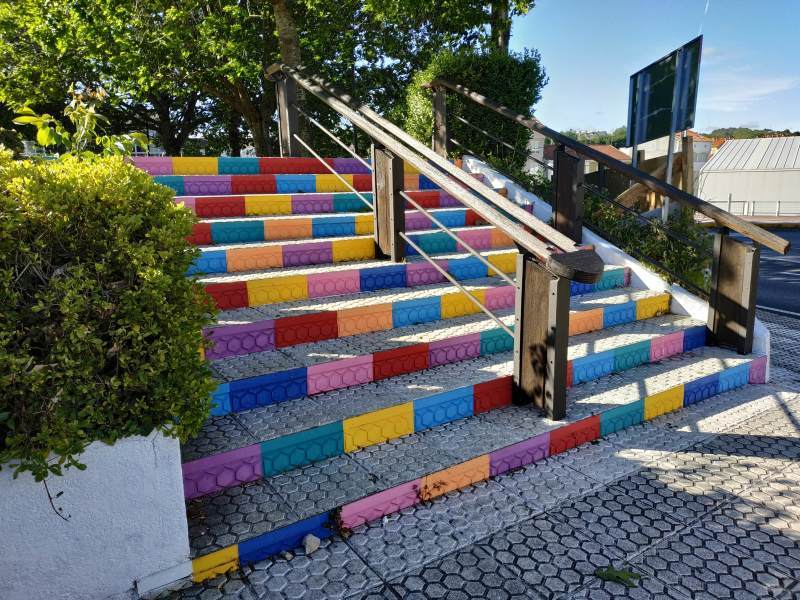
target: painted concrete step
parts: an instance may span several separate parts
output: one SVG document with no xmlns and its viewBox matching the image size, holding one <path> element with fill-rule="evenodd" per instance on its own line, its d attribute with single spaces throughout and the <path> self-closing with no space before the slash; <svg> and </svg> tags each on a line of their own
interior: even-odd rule
<svg viewBox="0 0 800 600">
<path fill-rule="evenodd" d="M 335 175 L 319 167 L 315 173 L 305 174 L 255 174 L 233 175 L 153 175 L 154 182 L 171 188 L 176 196 L 218 196 L 265 194 L 319 194 L 337 192 L 370 192 L 372 188 L 372 175 L 360 173 Z M 403 190 L 438 190 L 439 186 L 422 174 L 404 174 Z M 471 175 L 477 179 L 484 180 L 484 175 L 476 173 Z M 456 185 L 463 185 L 453 180 Z"/>
<path fill-rule="evenodd" d="M 529 407 L 510 406 L 441 425 L 344 456 L 339 456 L 285 473 L 262 478 L 261 473 L 246 482 L 187 503 L 194 580 L 200 581 L 229 570 L 299 546 L 307 533 L 326 538 L 406 508 L 555 455 L 614 432 L 749 383 L 763 383 L 766 367 L 766 357 L 743 357 L 718 348 L 702 348 L 657 364 L 643 366 L 569 390 L 567 417 L 559 422 L 548 421 Z M 257 470 L 262 461 L 257 457 L 241 466 L 240 473 Z"/>
<path fill-rule="evenodd" d="M 310 157 L 177 157 L 164 156 L 166 157 L 133 157 L 129 160 L 136 166 L 154 176 L 175 175 L 246 175 L 269 174 L 314 174 L 325 170 L 318 159 Z M 341 174 L 369 174 L 371 171 L 355 158 L 324 158 L 325 163 Z M 412 173 L 418 172 L 410 165 L 405 165 L 405 171 Z"/>
<path fill-rule="evenodd" d="M 220 310 L 250 307 L 351 293 L 393 288 L 414 287 L 447 281 L 442 274 L 422 257 L 407 257 L 406 263 L 395 264 L 384 261 L 359 261 L 329 265 L 314 265 L 295 268 L 274 269 L 250 274 L 234 273 L 198 278 L 206 291 L 213 297 Z M 436 259 L 436 264 L 458 281 L 480 278 L 490 276 L 488 267 L 472 255 L 463 253 L 441 256 Z M 631 276 L 626 268 L 606 265 L 602 278 L 594 284 L 570 283 L 571 295 L 577 295 L 626 286 Z M 516 272 L 517 251 L 498 250 L 481 253 L 488 262 L 508 275 Z"/>
<path fill-rule="evenodd" d="M 354 193 L 349 191 L 336 193 L 276 194 L 222 195 L 198 196 L 175 196 L 175 202 L 183 205 L 201 218 L 223 218 L 253 216 L 288 215 L 300 215 L 359 212 L 371 212 L 372 208 Z M 365 192 L 360 195 L 372 203 L 372 192 Z M 459 205 L 453 200 L 455 206 Z"/>
<path fill-rule="evenodd" d="M 277 242 L 256 242 L 241 244 L 232 244 L 200 247 L 201 253 L 189 270 L 189 274 L 199 274 L 230 273 L 264 269 L 344 262 L 376 258 L 376 246 L 372 235 L 333 237 L 310 240 L 284 240 Z M 512 239 L 497 228 L 489 226 L 455 228 L 451 230 L 459 239 L 477 251 L 514 247 Z M 455 240 L 442 230 L 422 230 L 407 236 L 425 252 L 431 255 L 451 254 L 465 249 Z M 408 257 L 419 253 L 408 243 L 405 250 Z"/>
<path fill-rule="evenodd" d="M 492 320 L 482 314 L 455 318 L 450 320 L 298 345 L 277 350 L 224 358 L 212 362 L 211 367 L 220 384 L 214 395 L 213 415 L 239 412 L 308 395 L 312 396 L 332 390 L 341 389 L 442 365 L 506 351 L 513 348 L 513 339 Z M 705 344 L 705 323 L 682 316 L 668 315 L 571 337 L 568 348 L 567 385 L 570 386 L 690 350 Z M 512 311 L 497 311 L 507 325 L 514 323 Z"/>
<path fill-rule="evenodd" d="M 374 234 L 374 214 L 342 213 L 305 216 L 279 216 L 205 219 L 194 225 L 190 242 L 196 245 L 226 244 L 286 240 L 309 239 Z M 452 208 L 450 209 L 432 209 L 431 214 L 440 222 L 451 229 L 486 224 L 473 210 L 464 208 Z M 424 214 L 418 210 L 408 210 L 405 214 L 406 231 L 420 231 L 438 227 Z"/>
<path fill-rule="evenodd" d="M 249 274 L 238 273 L 224 274 L 199 278 L 200 282 L 222 310 L 255 306 L 381 289 L 413 287 L 447 281 L 435 268 L 421 257 L 409 257 L 404 263 L 396 264 L 385 260 L 357 261 L 328 265 L 316 265 L 294 268 L 273 269 Z M 474 279 L 488 276 L 488 269 L 479 259 L 465 253 L 437 257 L 437 264 L 457 280 Z M 500 250 L 482 253 L 489 262 L 506 273 L 515 273 L 517 251 Z M 616 272 L 616 277 L 608 274 L 608 281 L 623 279 L 625 271 L 621 269 Z"/>
<path fill-rule="evenodd" d="M 218 324 L 205 330 L 205 335 L 215 345 L 206 350 L 206 358 L 213 359 L 243 355 L 327 339 L 341 338 L 373 331 L 393 329 L 407 325 L 433 322 L 482 312 L 469 298 L 450 283 L 407 289 L 390 289 L 326 298 L 305 299 L 301 301 L 225 311 L 218 315 Z M 669 293 L 622 288 L 571 297 L 570 335 L 574 335 L 669 313 Z M 514 307 L 516 289 L 498 277 L 463 281 L 468 290 L 492 311 Z"/>
<path fill-rule="evenodd" d="M 307 396 L 282 403 L 265 406 L 243 413 L 212 417 L 199 435 L 182 445 L 182 453 L 186 498 L 198 497 L 245 481 L 236 478 L 218 481 L 214 474 L 229 468 L 236 471 L 242 463 L 242 456 L 258 456 L 262 463 L 261 475 L 271 475 L 427 428 L 444 422 L 510 405 L 510 388 L 505 379 L 511 375 L 513 355 L 508 351 L 459 363 L 450 363 L 429 369 L 424 373 L 410 373 L 348 389 L 330 391 L 312 398 Z"/>
<path fill-rule="evenodd" d="M 198 175 L 162 175 L 152 176 L 155 182 L 171 188 L 177 196 L 200 196 L 219 195 L 318 193 L 357 191 L 372 191 L 372 176 L 368 174 L 343 174 L 339 177 L 328 172 L 323 173 L 318 170 L 318 174 Z M 418 186 L 432 186 L 431 182 L 420 175 L 406 175 L 405 180 L 409 189 L 426 189 Z"/>
<path fill-rule="evenodd" d="M 329 391 L 313 398 L 306 397 L 261 407 L 242 413 L 215 417 L 199 437 L 183 447 L 188 479 L 184 485 L 187 490 L 196 489 L 197 473 L 204 474 L 209 465 L 223 466 L 231 455 L 235 464 L 241 446 L 272 441 L 260 450 L 265 464 L 269 453 L 272 466 L 264 472 L 272 473 L 293 468 L 358 448 L 375 444 L 405 432 L 415 431 L 470 414 L 476 414 L 511 404 L 510 395 L 497 392 L 500 384 L 494 380 L 503 375 L 510 375 L 513 357 L 507 352 L 485 356 L 473 361 L 450 363 L 429 369 L 422 374 L 416 372 L 343 390 Z M 610 299 L 606 292 L 594 295 L 605 304 Z M 574 298 L 591 305 L 591 296 Z M 308 452 L 297 450 L 312 445 Z M 638 291 L 619 296 L 638 295 Z"/>
</svg>

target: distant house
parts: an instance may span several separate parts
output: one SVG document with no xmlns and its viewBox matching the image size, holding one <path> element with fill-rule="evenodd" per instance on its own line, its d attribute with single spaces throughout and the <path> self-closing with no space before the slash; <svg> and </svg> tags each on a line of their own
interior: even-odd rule
<svg viewBox="0 0 800 600">
<path fill-rule="evenodd" d="M 736 214 L 774 215 L 779 214 L 800 214 L 800 137 L 776 137 L 735 140 L 727 140 L 703 167 L 699 175 L 698 196 Z"/>
<path fill-rule="evenodd" d="M 714 139 L 691 130 L 687 130 L 686 133 L 692 141 L 694 182 L 694 190 L 697 191 L 699 173 L 710 157 Z M 638 145 L 636 150 L 644 152 L 644 160 L 647 160 L 667 155 L 668 149 L 669 135 Z M 678 132 L 676 135 L 674 150 L 676 154 L 682 152 L 682 140 L 683 132 Z M 624 148 L 623 150 L 630 156 L 632 152 L 632 148 Z"/>
</svg>

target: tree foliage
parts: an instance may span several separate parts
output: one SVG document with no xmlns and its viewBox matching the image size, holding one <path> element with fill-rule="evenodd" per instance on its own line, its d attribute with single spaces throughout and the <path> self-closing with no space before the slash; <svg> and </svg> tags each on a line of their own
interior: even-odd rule
<svg viewBox="0 0 800 600">
<path fill-rule="evenodd" d="M 532 116 L 532 106 L 540 99 L 542 89 L 548 81 L 537 51 L 507 54 L 497 51 L 460 50 L 455 52 L 446 51 L 437 55 L 426 69 L 416 73 L 408 87 L 404 113 L 394 115 L 404 123 L 404 128 L 422 142 L 430 143 L 433 131 L 433 115 L 430 94 L 423 86 L 437 78 L 459 83 L 500 103 L 525 116 Z M 454 155 L 470 153 L 489 159 L 500 159 L 510 167 L 525 164 L 526 148 L 531 135 L 530 131 L 454 93 L 447 93 L 448 136 L 457 142 L 451 148 Z M 512 149 L 497 143 L 475 127 L 511 145 Z M 465 124 L 461 119 L 469 122 L 472 126 Z"/>
</svg>

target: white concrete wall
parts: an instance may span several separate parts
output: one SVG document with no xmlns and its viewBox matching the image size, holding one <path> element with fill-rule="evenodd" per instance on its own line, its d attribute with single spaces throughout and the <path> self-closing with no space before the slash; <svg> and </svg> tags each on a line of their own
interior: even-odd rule
<svg viewBox="0 0 800 600">
<path fill-rule="evenodd" d="M 52 509 L 43 485 L 22 474 L 15 481 L 7 465 L 0 473 L 0 600 L 82 600 L 137 597 L 135 590 L 141 593 L 190 575 L 188 535 L 183 492 L 179 441 L 154 433 L 146 437 L 139 436 L 123 439 L 111 447 L 98 441 L 90 445 L 82 457 L 86 470 L 69 469 L 63 477 L 50 477 L 48 484 L 55 503 L 70 520 L 65 522 Z"/>
<path fill-rule="evenodd" d="M 708 303 L 680 286 L 667 283 L 655 272 L 617 247 L 584 227 L 582 238 L 583 244 L 592 244 L 605 263 L 629 267 L 631 274 L 631 287 L 663 291 L 668 291 L 672 296 L 670 310 L 676 314 L 683 314 L 705 321 L 708 317 Z M 534 216 L 547 223 L 552 215 L 552 208 L 534 194 L 526 190 L 476 158 L 465 155 L 463 162 L 464 170 L 483 173 L 493 187 L 507 187 L 508 197 L 518 204 L 534 204 Z M 756 319 L 754 333 L 754 342 L 753 353 L 770 355 L 770 333 L 760 320 Z M 769 360 L 766 379 L 769 380 Z"/>
</svg>

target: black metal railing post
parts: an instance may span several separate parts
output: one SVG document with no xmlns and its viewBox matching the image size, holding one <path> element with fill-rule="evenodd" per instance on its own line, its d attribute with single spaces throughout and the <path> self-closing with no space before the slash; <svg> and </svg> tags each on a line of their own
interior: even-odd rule
<svg viewBox="0 0 800 600">
<path fill-rule="evenodd" d="M 297 84 L 295 80 L 280 73 L 276 78 L 276 91 L 279 122 L 279 138 L 280 156 L 285 157 L 293 157 L 300 156 L 300 147 L 294 135 L 299 134 L 298 115 L 296 104 L 298 95 L 297 90 Z"/>
<path fill-rule="evenodd" d="M 749 246 L 729 237 L 727 229 L 721 229 L 715 236 L 714 240 L 711 289 L 709 303 L 708 327 L 712 344 L 726 347 L 731 347 L 741 354 L 748 354 L 752 351 L 760 252 L 758 245 Z"/>
<path fill-rule="evenodd" d="M 436 153 L 443 157 L 447 158 L 448 154 L 449 142 L 447 125 L 446 89 L 439 87 L 435 87 L 433 91 L 433 112 L 434 118 L 432 148 Z"/>
<path fill-rule="evenodd" d="M 376 244 L 380 252 L 395 262 L 401 262 L 405 257 L 405 243 L 400 234 L 405 232 L 405 202 L 401 195 L 404 185 L 404 161 L 380 145 L 373 142 L 372 147 L 373 182 L 374 229 Z"/>
<path fill-rule="evenodd" d="M 513 400 L 515 404 L 534 404 L 545 412 L 550 419 L 562 420 L 566 414 L 567 353 L 569 321 L 570 291 L 569 281 L 565 278 L 556 276 L 537 263 L 530 254 L 521 251 L 517 258 L 517 286 L 515 310 L 513 388 Z"/>
<path fill-rule="evenodd" d="M 584 160 L 567 151 L 565 145 L 559 145 L 554 153 L 553 198 L 554 228 L 574 241 L 580 243 L 582 239 L 583 218 L 584 210 Z"/>
</svg>

